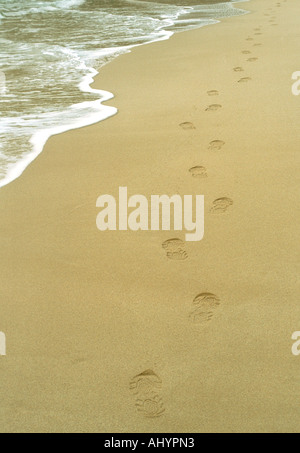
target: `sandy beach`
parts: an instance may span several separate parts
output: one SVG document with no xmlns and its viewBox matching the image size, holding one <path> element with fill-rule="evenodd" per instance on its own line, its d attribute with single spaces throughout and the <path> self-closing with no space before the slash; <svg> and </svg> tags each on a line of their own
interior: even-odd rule
<svg viewBox="0 0 300 453">
<path fill-rule="evenodd" d="M 101 432 L 106 433 L 299 432 L 300 359 L 291 354 L 292 333 L 300 329 L 299 280 L 299 175 L 300 157 L 298 149 L 300 98 L 292 95 L 292 74 L 299 69 L 299 4 L 291 0 L 253 0 L 237 4 L 251 13 L 243 16 L 227 18 L 218 24 L 174 35 L 170 40 L 139 47 L 102 68 L 93 86 L 114 93 L 115 98 L 107 104 L 118 108 L 119 113 L 107 121 L 52 137 L 41 154 L 16 181 L 0 190 L 1 274 L 0 329 L 7 338 L 7 356 L 0 358 L 0 432 Z M 96 199 L 103 194 L 118 195 L 119 186 L 128 187 L 128 194 L 205 195 L 205 238 L 199 242 L 184 242 L 184 232 L 148 231 L 99 231 L 96 226 Z M 177 246 L 187 259 L 171 259 Z M 182 241 L 164 246 L 173 237 Z"/>
</svg>

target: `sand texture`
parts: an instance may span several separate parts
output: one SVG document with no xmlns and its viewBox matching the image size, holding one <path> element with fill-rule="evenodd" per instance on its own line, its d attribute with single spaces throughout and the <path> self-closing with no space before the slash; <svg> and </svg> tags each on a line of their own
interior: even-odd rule
<svg viewBox="0 0 300 453">
<path fill-rule="evenodd" d="M 299 117 L 300 99 L 291 94 L 292 73 L 299 70 L 299 25 L 300 3 L 290 0 L 254 0 L 239 5 L 252 13 L 226 19 L 219 24 L 175 35 L 170 40 L 137 48 L 103 68 L 94 85 L 114 93 L 116 98 L 108 103 L 120 109 L 118 115 L 101 123 L 53 137 L 48 142 L 44 151 L 19 179 L 0 191 L 0 245 L 1 249 L 0 328 L 7 337 L 7 357 L 0 357 L 0 432 L 144 432 L 148 433 L 209 432 L 299 432 L 300 360 L 291 353 L 291 334 L 300 328 L 299 277 Z M 96 199 L 103 194 L 118 195 L 119 186 L 127 186 L 130 194 L 205 195 L 205 236 L 202 242 L 184 242 L 184 232 L 151 231 L 147 232 L 118 231 L 101 232 L 96 229 Z"/>
</svg>

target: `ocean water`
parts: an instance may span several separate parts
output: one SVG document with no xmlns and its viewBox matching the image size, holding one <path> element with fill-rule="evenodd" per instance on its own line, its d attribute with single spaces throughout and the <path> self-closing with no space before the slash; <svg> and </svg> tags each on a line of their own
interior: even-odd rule
<svg viewBox="0 0 300 453">
<path fill-rule="evenodd" d="M 51 135 L 106 119 L 117 113 L 117 109 L 101 104 L 113 97 L 112 93 L 92 89 L 90 85 L 100 68 L 124 52 L 128 52 L 134 46 L 169 38 L 174 33 L 215 23 L 218 18 L 246 13 L 230 1 L 220 3 L 214 0 L 162 0 L 158 1 L 126 0 L 0 0 L 0 188 L 20 176 L 26 168 L 42 150 L 46 141 Z"/>
</svg>

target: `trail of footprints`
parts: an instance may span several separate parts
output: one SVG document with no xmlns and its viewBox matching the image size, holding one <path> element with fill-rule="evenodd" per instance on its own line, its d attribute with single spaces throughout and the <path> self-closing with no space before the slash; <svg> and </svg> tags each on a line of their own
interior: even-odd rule
<svg viewBox="0 0 300 453">
<path fill-rule="evenodd" d="M 161 394 L 162 386 L 162 381 L 154 371 L 150 370 L 146 370 L 132 379 L 130 383 L 130 390 L 135 398 L 135 403 L 137 411 L 146 418 L 157 418 L 162 416 L 166 412 Z M 205 292 L 199 294 L 194 298 L 189 316 L 190 322 L 197 325 L 206 325 L 213 320 L 221 304 L 221 300 L 216 294 Z M 185 242 L 178 238 L 173 238 L 163 242 L 162 247 L 165 252 L 168 259 L 175 261 L 184 261 L 188 259 Z M 221 214 L 225 213 L 231 209 L 234 203 L 232 199 L 228 197 L 221 197 L 214 201 L 210 209 L 211 214 Z M 197 179 L 204 179 L 208 177 L 207 169 L 202 164 L 188 169 L 191 177 Z M 226 143 L 221 140 L 212 140 L 208 146 L 208 150 L 213 152 L 222 150 Z M 184 131 L 191 131 L 196 129 L 195 125 L 191 122 L 184 122 L 179 125 Z M 221 104 L 211 104 L 206 108 L 206 112 L 216 112 L 223 108 Z M 255 42 L 255 38 L 249 36 L 246 41 L 253 44 L 253 47 L 260 47 L 263 43 Z M 277 25 L 275 16 L 268 13 L 263 14 L 270 18 L 269 23 L 273 26 Z M 211 90 L 206 92 L 209 97 L 215 97 L 220 95 L 219 90 Z M 243 84 L 251 81 L 252 77 L 246 76 L 239 79 L 238 83 Z M 262 27 L 256 27 L 254 30 L 254 36 L 258 36 L 262 35 Z M 245 69 L 241 66 L 236 66 L 232 70 L 237 73 L 242 73 Z M 258 57 L 252 56 L 245 61 L 251 63 L 258 61 Z M 253 53 L 249 50 L 242 50 L 242 54 L 250 56 Z M 274 14 L 274 10 L 270 7 L 269 11 Z M 274 6 L 281 7 L 280 2 Z"/>
<path fill-rule="evenodd" d="M 162 246 L 166 253 L 167 258 L 176 261 L 185 261 L 188 257 L 185 247 L 185 242 L 177 238 L 174 238 L 164 242 Z M 213 214 L 225 213 L 232 207 L 234 203 L 232 199 L 228 197 L 222 197 L 215 200 L 212 205 L 210 211 Z M 204 179 L 208 177 L 207 168 L 200 164 L 189 169 L 190 176 L 196 179 Z M 255 37 L 263 35 L 262 26 L 258 26 L 253 29 L 253 36 L 248 36 L 246 39 L 247 42 L 252 43 L 253 47 L 258 47 L 262 46 L 262 43 L 256 42 Z M 213 151 L 220 151 L 225 146 L 225 142 L 221 140 L 214 140 L 208 145 L 208 150 Z M 259 58 L 256 56 L 251 56 L 252 52 L 249 48 L 241 51 L 242 55 L 249 56 L 245 61 L 248 63 L 253 63 L 257 62 Z M 222 105 L 216 103 L 208 106 L 205 110 L 207 112 L 216 112 L 222 109 Z M 193 123 L 189 122 L 180 123 L 180 127 L 185 130 L 189 130 L 196 129 Z M 240 84 L 245 84 L 253 80 L 251 76 L 245 76 L 236 81 Z M 207 95 L 210 97 L 216 97 L 220 95 L 219 91 L 215 89 L 207 91 Z M 237 73 L 241 73 L 246 70 L 241 66 L 236 66 L 232 70 Z M 274 24 L 276 20 L 275 16 L 268 13 L 265 15 L 270 17 L 270 23 Z M 274 12 L 271 8 L 270 12 Z"/>
<path fill-rule="evenodd" d="M 175 261 L 184 261 L 188 259 L 188 255 L 186 249 L 185 242 L 178 238 L 173 238 L 163 242 L 162 247 L 165 252 L 168 259 Z M 214 201 L 210 210 L 211 213 L 225 213 L 233 204 L 233 200 L 225 196 Z M 189 169 L 190 176 L 196 179 L 205 179 L 208 177 L 207 168 L 202 165 L 197 165 Z M 225 146 L 225 142 L 221 140 L 212 140 L 208 146 L 208 150 L 213 151 L 220 151 Z M 179 125 L 182 129 L 187 131 L 196 129 L 195 125 L 191 122 L 184 122 Z M 206 112 L 216 112 L 222 108 L 222 104 L 213 104 L 206 108 Z M 219 90 L 207 90 L 207 95 L 211 97 L 220 95 Z M 233 69 L 236 72 L 240 72 L 244 71 L 242 67 L 237 67 Z M 246 81 L 251 80 L 250 78 L 244 78 L 239 81 Z"/>
</svg>

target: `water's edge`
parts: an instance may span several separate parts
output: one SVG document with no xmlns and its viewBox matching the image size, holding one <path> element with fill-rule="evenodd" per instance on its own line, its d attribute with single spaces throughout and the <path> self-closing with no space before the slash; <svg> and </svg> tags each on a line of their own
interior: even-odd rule
<svg viewBox="0 0 300 453">
<path fill-rule="evenodd" d="M 118 109 L 107 105 L 102 105 L 115 97 L 114 94 L 107 91 L 92 88 L 92 85 L 95 81 L 96 76 L 100 73 L 102 65 L 99 69 L 89 68 L 90 72 L 80 84 L 79 88 L 84 93 L 93 93 L 99 95 L 99 100 L 84 102 L 76 105 L 72 105 L 69 109 L 80 109 L 85 107 L 91 110 L 90 115 L 86 115 L 71 123 L 63 126 L 57 126 L 50 129 L 42 129 L 33 135 L 30 140 L 32 147 L 32 151 L 24 158 L 14 165 L 12 169 L 8 173 L 5 178 L 0 181 L 0 188 L 8 185 L 20 177 L 31 163 L 41 154 L 46 144 L 50 137 L 69 131 L 89 126 L 110 118 L 118 113 Z M 169 39 L 177 32 L 164 30 L 164 34 L 145 43 L 131 45 L 127 47 L 106 49 L 105 52 L 110 56 L 110 60 L 104 64 L 107 64 L 119 56 L 130 52 L 136 47 L 138 47 Z M 193 29 L 198 29 L 209 25 L 221 23 L 223 19 L 215 19 L 208 23 L 196 25 Z M 235 8 L 235 3 L 245 3 L 252 0 L 236 0 L 232 3 L 232 7 Z M 250 12 L 246 10 L 243 10 L 246 15 Z M 188 30 L 178 32 L 188 32 Z"/>
</svg>

